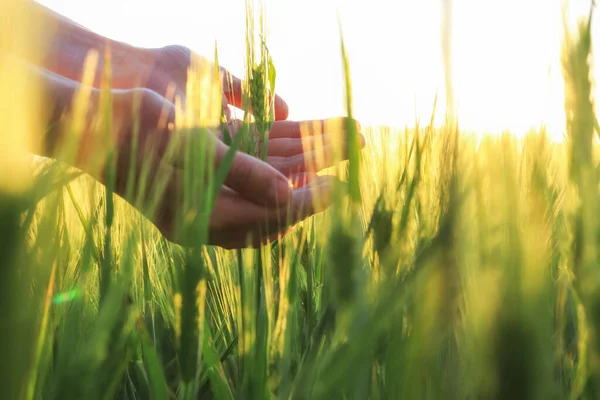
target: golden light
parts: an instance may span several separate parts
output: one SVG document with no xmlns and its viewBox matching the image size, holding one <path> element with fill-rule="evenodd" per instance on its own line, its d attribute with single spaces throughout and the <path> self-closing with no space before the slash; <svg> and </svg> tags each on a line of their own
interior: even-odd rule
<svg viewBox="0 0 600 400">
<path fill-rule="evenodd" d="M 277 90 L 290 105 L 290 118 L 302 120 L 344 115 L 343 93 L 337 12 L 343 23 L 353 76 L 355 114 L 363 125 L 412 126 L 416 120 L 429 122 L 436 93 L 438 97 L 438 122 L 443 122 L 445 90 L 441 50 L 441 0 L 424 0 L 405 2 L 383 0 L 361 1 L 307 0 L 302 2 L 270 0 L 267 5 L 269 34 L 268 45 L 277 68 Z M 562 29 L 561 0 L 496 1 L 485 0 L 454 0 L 452 9 L 453 21 L 452 56 L 453 84 L 460 126 L 466 130 L 491 133 L 509 130 L 516 135 L 522 135 L 529 129 L 545 124 L 553 137 L 560 137 L 564 128 L 560 43 Z M 155 47 L 175 43 L 185 45 L 208 57 L 213 53 L 214 41 L 218 41 L 220 62 L 238 76 L 244 76 L 244 1 L 199 2 L 182 0 L 160 3 L 132 0 L 126 2 L 83 0 L 74 3 L 67 0 L 44 0 L 40 2 L 99 33 L 140 46 Z M 589 1 L 572 0 L 574 15 L 581 15 L 589 10 Z"/>
<path fill-rule="evenodd" d="M 38 148 L 35 138 L 41 137 L 42 123 L 40 108 L 42 95 L 39 84 L 32 73 L 20 59 L 20 57 L 34 59 L 40 56 L 30 41 L 40 40 L 37 21 L 28 13 L 23 1 L 12 0 L 4 0 L 2 6 L 2 17 L 0 21 L 0 86 L 3 92 L 0 98 L 0 119 L 3 123 L 3 128 L 0 132 L 0 191 L 7 192 L 18 192 L 26 189 L 31 180 L 28 168 L 30 161 L 28 154 Z"/>
</svg>

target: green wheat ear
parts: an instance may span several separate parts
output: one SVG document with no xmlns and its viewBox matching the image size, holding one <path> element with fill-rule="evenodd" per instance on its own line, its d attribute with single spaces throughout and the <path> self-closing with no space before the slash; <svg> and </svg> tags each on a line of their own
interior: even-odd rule
<svg viewBox="0 0 600 400">
<path fill-rule="evenodd" d="M 266 105 L 265 98 L 265 90 L 266 92 L 265 81 L 266 75 L 264 69 L 264 63 L 262 63 L 253 67 L 249 84 L 250 88 L 251 104 L 255 122 L 256 133 L 263 143 L 265 143 L 264 139 L 266 130 L 266 116 L 265 109 Z M 261 153 L 258 148 L 255 151 L 255 155 L 265 157 L 267 154 L 259 154 Z"/>
<path fill-rule="evenodd" d="M 338 14 L 338 23 L 340 35 L 340 42 L 343 66 L 346 101 L 347 118 L 346 123 L 346 130 L 348 138 L 347 149 L 349 164 L 348 179 L 349 191 L 353 206 L 361 203 L 361 195 L 359 181 L 360 159 L 359 155 L 360 149 L 357 128 L 353 116 L 353 100 L 349 61 L 344 40 L 341 21 Z"/>
<path fill-rule="evenodd" d="M 248 134 L 242 141 L 242 147 L 247 153 L 266 160 L 268 149 L 268 134 L 274 120 L 274 102 L 269 99 L 274 95 L 276 71 L 265 40 L 266 32 L 264 17 L 264 9 L 262 5 L 259 17 L 260 29 L 259 37 L 260 47 L 256 48 L 255 33 L 255 22 L 254 5 L 252 1 L 246 0 L 246 44 L 247 84 L 245 94 L 246 113 L 251 108 L 254 119 L 254 125 L 248 130 Z"/>
</svg>

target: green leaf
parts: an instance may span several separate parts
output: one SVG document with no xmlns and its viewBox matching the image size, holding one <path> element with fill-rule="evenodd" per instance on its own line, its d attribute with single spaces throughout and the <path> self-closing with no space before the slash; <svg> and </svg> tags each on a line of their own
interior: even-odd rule
<svg viewBox="0 0 600 400">
<path fill-rule="evenodd" d="M 342 32 L 341 22 L 338 20 L 340 32 L 341 49 L 345 82 L 347 117 L 346 129 L 348 140 L 348 148 L 349 174 L 348 179 L 350 196 L 353 204 L 357 204 L 361 202 L 361 196 L 359 182 L 359 155 L 360 149 L 358 141 L 358 134 L 356 125 L 353 118 L 352 95 L 352 89 L 348 58 Z"/>
<path fill-rule="evenodd" d="M 164 374 L 162 370 L 160 361 L 154 347 L 152 346 L 150 338 L 147 331 L 142 327 L 139 332 L 139 338 L 143 354 L 143 362 L 148 375 L 148 381 L 152 399 L 165 399 L 169 398 L 168 386 Z"/>
</svg>

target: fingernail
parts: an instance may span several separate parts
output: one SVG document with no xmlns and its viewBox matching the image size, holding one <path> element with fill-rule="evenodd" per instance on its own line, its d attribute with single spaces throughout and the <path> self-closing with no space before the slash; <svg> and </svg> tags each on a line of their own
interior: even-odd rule
<svg viewBox="0 0 600 400">
<path fill-rule="evenodd" d="M 271 193 L 271 198 L 275 204 L 285 204 L 289 199 L 291 195 L 293 189 L 293 185 L 286 177 L 279 175 L 274 181 L 270 189 Z"/>
</svg>

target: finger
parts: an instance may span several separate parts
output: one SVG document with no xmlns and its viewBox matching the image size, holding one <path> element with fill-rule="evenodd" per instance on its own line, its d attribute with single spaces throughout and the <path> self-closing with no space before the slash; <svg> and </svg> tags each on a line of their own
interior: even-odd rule
<svg viewBox="0 0 600 400">
<path fill-rule="evenodd" d="M 221 191 L 216 201 L 213 215 L 211 219 L 212 237 L 211 242 L 220 245 L 226 241 L 235 242 L 246 240 L 249 233 L 256 235 L 260 234 L 265 237 L 273 233 L 277 233 L 314 214 L 325 210 L 331 203 L 331 191 L 336 180 L 332 177 L 320 177 L 320 179 L 303 188 L 295 190 L 290 202 L 286 207 L 274 208 L 260 207 L 241 198 L 234 192 L 226 188 Z"/>
<path fill-rule="evenodd" d="M 229 104 L 241 109 L 244 109 L 242 93 L 242 80 L 232 74 L 224 68 L 220 67 L 223 74 L 223 88 Z M 278 121 L 287 119 L 289 112 L 289 108 L 286 102 L 279 96 L 275 94 L 274 104 L 275 112 L 275 120 Z"/>
<path fill-rule="evenodd" d="M 327 146 L 331 146 L 335 144 L 336 138 L 331 135 L 323 135 L 321 136 L 310 136 L 302 138 L 284 138 L 270 139 L 268 145 L 268 155 L 271 156 L 288 157 L 300 154 L 305 152 L 318 150 Z M 363 135 L 360 135 L 361 148 L 365 147 L 366 141 Z M 341 146 L 345 146 L 348 141 L 342 138 L 342 142 L 338 144 Z"/>
<path fill-rule="evenodd" d="M 339 161 L 345 160 L 345 155 L 340 152 L 340 156 L 336 158 L 336 152 L 333 146 L 326 146 L 321 149 L 314 150 L 288 157 L 270 156 L 267 158 L 267 162 L 276 169 L 288 177 L 299 173 L 310 172 L 315 173 L 321 171 L 334 165 Z"/>
<path fill-rule="evenodd" d="M 225 180 L 225 184 L 243 197 L 260 205 L 266 205 L 273 206 L 287 204 L 291 195 L 291 187 L 289 181 L 284 175 L 268 164 L 254 157 L 237 151 Z M 218 140 L 217 157 L 217 163 L 220 164 L 228 151 L 228 147 Z"/>
<path fill-rule="evenodd" d="M 334 134 L 323 134 L 309 135 L 310 131 L 313 133 L 317 131 L 313 129 L 306 129 L 306 136 L 301 133 L 301 123 L 290 121 L 276 121 L 273 127 L 269 134 L 268 155 L 273 156 L 287 157 L 299 154 L 306 151 L 318 149 L 334 143 L 337 139 Z M 228 130 L 232 139 L 243 126 L 243 120 L 235 119 L 228 122 Z M 359 133 L 359 138 L 362 149 L 366 143 L 366 139 L 363 135 Z M 343 146 L 348 141 L 345 135 L 338 138 Z"/>
<path fill-rule="evenodd" d="M 332 137 L 320 136 L 313 137 L 299 138 L 286 138 L 270 139 L 268 142 L 268 156 L 288 157 L 297 155 L 307 151 L 322 148 L 327 145 L 330 145 L 332 141 Z"/>
<path fill-rule="evenodd" d="M 348 118 L 344 117 L 321 120 L 291 121 L 276 121 L 273 126 L 269 134 L 269 139 L 284 138 L 300 138 L 310 136 L 328 134 L 345 134 L 347 128 Z M 355 121 L 357 132 L 361 133 L 361 127 L 359 123 Z"/>
</svg>

